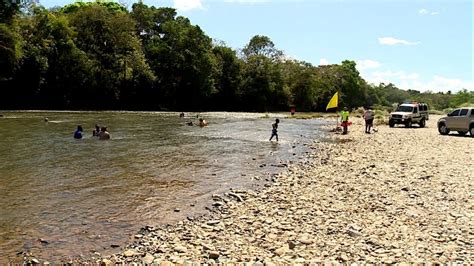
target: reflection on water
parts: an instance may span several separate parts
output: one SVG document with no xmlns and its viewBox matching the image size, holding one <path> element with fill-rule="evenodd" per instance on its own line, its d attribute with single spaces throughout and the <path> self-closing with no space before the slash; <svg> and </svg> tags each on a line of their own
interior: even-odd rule
<svg viewBox="0 0 474 266">
<path fill-rule="evenodd" d="M 123 245 L 131 234 L 135 233 L 143 225 L 169 222 L 202 212 L 211 194 L 222 192 L 232 187 L 248 187 L 254 185 L 251 177 L 255 175 L 264 176 L 279 170 L 275 165 L 302 156 L 304 149 L 303 144 L 318 136 L 320 122 L 316 120 L 294 120 L 282 119 L 279 128 L 280 143 L 269 142 L 273 119 L 261 118 L 261 114 L 223 113 L 204 113 L 200 115 L 209 121 L 209 126 L 204 128 L 184 125 L 186 121 L 196 121 L 196 114 L 190 114 L 183 119 L 176 113 L 132 112 L 1 112 L 5 115 L 0 120 L 0 262 L 5 262 L 19 252 L 27 250 L 53 261 L 68 256 L 86 255 L 92 251 L 107 253 L 112 245 Z M 110 141 L 100 141 L 92 136 L 93 127 L 97 123 L 108 127 L 112 137 Z M 73 139 L 73 132 L 78 124 L 82 125 L 86 132 L 81 140 Z M 43 122 L 46 116 L 50 122 Z M 174 212 L 177 207 L 183 211 Z"/>
</svg>

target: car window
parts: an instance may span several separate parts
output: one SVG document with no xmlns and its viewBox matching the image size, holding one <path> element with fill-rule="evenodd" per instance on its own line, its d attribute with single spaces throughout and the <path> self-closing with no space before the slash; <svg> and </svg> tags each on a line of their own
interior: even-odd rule
<svg viewBox="0 0 474 266">
<path fill-rule="evenodd" d="M 471 116 L 473 116 L 474 118 L 474 109 L 471 109 Z"/>
<path fill-rule="evenodd" d="M 448 115 L 450 116 L 459 116 L 460 110 L 461 109 L 456 109 L 458 110 L 455 110 Z"/>
<path fill-rule="evenodd" d="M 458 115 L 462 116 L 466 116 L 468 112 L 468 109 L 461 109 L 460 114 Z"/>
</svg>

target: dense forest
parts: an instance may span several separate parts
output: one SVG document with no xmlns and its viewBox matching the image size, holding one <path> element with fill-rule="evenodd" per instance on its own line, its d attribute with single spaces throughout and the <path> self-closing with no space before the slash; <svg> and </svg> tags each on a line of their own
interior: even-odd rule
<svg viewBox="0 0 474 266">
<path fill-rule="evenodd" d="M 236 51 L 221 42 L 214 41 L 198 26 L 191 23 L 189 19 L 178 15 L 174 8 L 157 8 L 136 2 L 129 10 L 116 2 L 80 2 L 49 10 L 37 5 L 18 5 L 15 1 L 0 1 L 0 109 L 46 109 L 101 110 L 105 109 L 148 110 L 216 110 L 239 111 L 285 111 L 294 105 L 298 111 L 324 111 L 328 101 L 336 91 L 340 92 L 342 105 L 352 107 L 367 106 L 390 106 L 408 99 L 427 102 L 432 108 L 440 110 L 465 104 L 474 104 L 474 92 L 464 89 L 456 94 L 446 93 L 423 93 L 413 90 L 400 90 L 393 84 L 368 84 L 360 75 L 353 60 L 345 60 L 339 64 L 316 66 L 306 62 L 289 59 L 275 45 L 269 37 L 257 35 L 251 38 L 246 46 Z"/>
</svg>

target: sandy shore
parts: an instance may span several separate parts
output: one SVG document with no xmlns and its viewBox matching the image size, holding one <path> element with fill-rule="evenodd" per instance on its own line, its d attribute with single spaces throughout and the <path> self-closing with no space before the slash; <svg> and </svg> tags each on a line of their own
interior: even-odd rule
<svg viewBox="0 0 474 266">
<path fill-rule="evenodd" d="M 91 257 L 93 262 L 101 262 L 106 265 L 118 262 L 154 263 L 164 265 L 195 262 L 208 263 L 254 262 L 260 265 L 267 263 L 356 262 L 412 263 L 417 262 L 441 262 L 472 263 L 474 259 L 473 185 L 474 167 L 474 138 L 439 135 L 436 128 L 437 117 L 432 116 L 426 128 L 411 128 L 380 126 L 375 134 L 364 134 L 362 120 L 355 119 L 348 135 L 333 135 L 334 143 L 315 142 L 305 160 L 296 165 L 290 165 L 285 172 L 274 177 L 273 184 L 259 192 L 249 191 L 233 191 L 220 195 L 214 195 L 213 211 L 208 216 L 186 220 L 170 226 L 146 226 L 135 236 L 135 240 L 118 255 Z"/>
</svg>

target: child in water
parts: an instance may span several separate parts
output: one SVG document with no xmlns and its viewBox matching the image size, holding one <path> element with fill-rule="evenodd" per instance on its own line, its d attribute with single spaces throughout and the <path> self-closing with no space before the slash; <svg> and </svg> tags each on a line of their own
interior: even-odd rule
<svg viewBox="0 0 474 266">
<path fill-rule="evenodd" d="M 272 124 L 272 132 L 271 136 L 269 140 L 270 141 L 272 140 L 275 135 L 277 143 L 278 141 L 278 136 L 277 131 L 279 120 L 280 119 L 276 119 L 275 121 L 276 122 Z"/>
<path fill-rule="evenodd" d="M 78 124 L 77 129 L 74 133 L 74 138 L 77 139 L 82 139 L 82 135 L 83 129 L 81 125 L 79 125 Z"/>
</svg>

